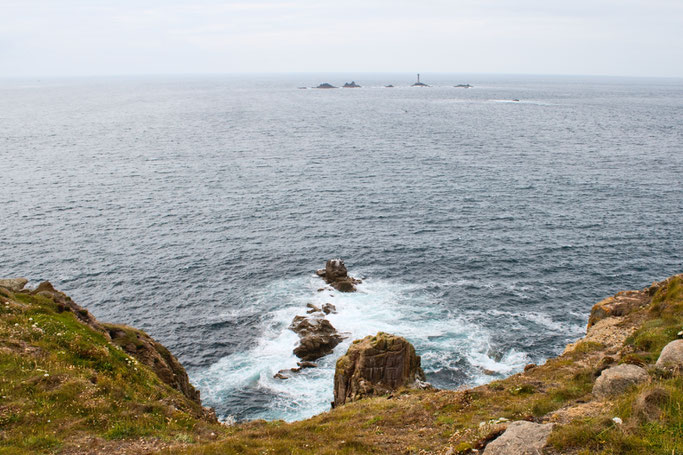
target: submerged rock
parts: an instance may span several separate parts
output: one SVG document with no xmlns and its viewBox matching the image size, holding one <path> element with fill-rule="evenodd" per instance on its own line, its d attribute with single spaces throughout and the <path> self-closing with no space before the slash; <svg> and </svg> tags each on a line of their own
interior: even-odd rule
<svg viewBox="0 0 683 455">
<path fill-rule="evenodd" d="M 337 331 L 327 319 L 302 316 L 296 316 L 292 322 L 289 328 L 299 335 L 300 339 L 299 343 L 293 351 L 295 355 L 305 361 L 312 361 L 331 353 L 334 349 L 344 338 Z"/>
<path fill-rule="evenodd" d="M 623 364 L 605 369 L 597 379 L 593 387 L 593 394 L 599 398 L 606 398 L 618 395 L 627 391 L 633 386 L 647 381 L 649 377 L 647 373 L 643 368 L 629 364 Z"/>
<path fill-rule="evenodd" d="M 326 314 L 328 314 L 333 313 L 331 314 L 336 314 L 337 312 L 335 305 L 334 305 L 330 303 L 326 303 L 322 305 L 322 311 Z"/>
<path fill-rule="evenodd" d="M 316 274 L 322 278 L 333 287 L 341 292 L 352 292 L 356 291 L 356 286 L 354 286 L 362 281 L 349 276 L 343 260 L 339 259 L 331 259 L 326 262 L 325 269 L 316 270 Z"/>
<path fill-rule="evenodd" d="M 549 423 L 545 424 L 541 424 L 525 421 L 516 421 L 509 424 L 504 433 L 496 439 L 486 445 L 483 455 L 537 455 L 542 453 L 542 449 L 546 446 L 548 438 L 553 428 L 553 424 Z"/>
<path fill-rule="evenodd" d="M 349 348 L 346 354 L 338 359 L 336 365 L 334 384 L 334 407 L 369 396 L 388 394 L 401 387 L 418 385 L 424 387 L 424 373 L 420 366 L 421 360 L 411 343 L 401 337 L 380 332 L 375 336 L 368 336 L 361 340 L 356 340 Z"/>
</svg>

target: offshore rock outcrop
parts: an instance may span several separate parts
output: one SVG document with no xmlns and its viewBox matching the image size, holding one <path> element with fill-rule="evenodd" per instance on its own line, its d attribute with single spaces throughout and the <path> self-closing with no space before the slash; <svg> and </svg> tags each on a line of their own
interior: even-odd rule
<svg viewBox="0 0 683 455">
<path fill-rule="evenodd" d="M 427 386 L 424 373 L 421 367 L 421 360 L 411 343 L 401 337 L 385 333 L 381 332 L 374 336 L 368 336 L 361 340 L 356 340 L 349 348 L 346 354 L 338 359 L 336 365 L 334 383 L 334 407 L 369 396 L 389 394 L 393 391 L 405 386 L 416 386 L 423 387 Z"/>
<path fill-rule="evenodd" d="M 296 333 L 300 338 L 299 344 L 295 348 L 293 352 L 298 357 L 305 361 L 313 361 L 331 353 L 334 349 L 344 338 L 332 325 L 327 319 L 316 317 L 296 316 L 290 325 L 290 329 Z"/>
<path fill-rule="evenodd" d="M 334 288 L 342 292 L 352 292 L 356 291 L 356 285 L 362 281 L 349 276 L 347 269 L 342 259 L 331 259 L 326 262 L 325 268 L 316 271 L 316 274 L 322 278 Z"/>
</svg>

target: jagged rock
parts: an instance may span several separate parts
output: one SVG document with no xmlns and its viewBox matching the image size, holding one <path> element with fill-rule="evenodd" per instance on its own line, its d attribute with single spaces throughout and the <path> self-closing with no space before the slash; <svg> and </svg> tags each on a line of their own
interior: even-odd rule
<svg viewBox="0 0 683 455">
<path fill-rule="evenodd" d="M 301 369 L 310 368 L 314 368 L 318 366 L 317 364 L 309 361 L 303 361 L 301 362 L 297 362 L 298 367 Z"/>
<path fill-rule="evenodd" d="M 361 282 L 361 281 L 348 276 L 347 269 L 342 259 L 331 259 L 326 262 L 325 269 L 317 270 L 316 274 L 322 278 L 334 288 L 342 292 L 353 292 L 357 289 L 355 285 Z"/>
<path fill-rule="evenodd" d="M 343 86 L 345 88 L 360 88 L 361 86 L 356 83 L 354 82 L 356 81 L 352 81 L 351 83 L 346 82 Z"/>
<path fill-rule="evenodd" d="M 336 314 L 337 312 L 335 305 L 334 305 L 330 303 L 326 303 L 322 305 L 322 311 L 326 314 L 328 314 L 333 313 L 331 314 Z"/>
<path fill-rule="evenodd" d="M 3 287 L 13 292 L 17 292 L 21 291 L 28 282 L 27 278 L 12 278 L 10 279 L 0 279 L 0 287 Z"/>
<path fill-rule="evenodd" d="M 386 333 L 380 332 L 375 336 L 368 336 L 361 340 L 356 340 L 349 348 L 346 354 L 338 359 L 336 365 L 334 385 L 334 406 L 338 406 L 367 396 L 387 394 L 403 386 L 410 386 L 418 380 L 424 381 L 425 377 L 420 365 L 420 357 L 416 355 L 414 347 L 404 338 Z"/>
<path fill-rule="evenodd" d="M 648 304 L 647 295 L 641 291 L 622 291 L 595 304 L 592 308 L 588 323 L 588 329 L 601 320 L 610 317 L 617 317 L 626 315 Z"/>
<path fill-rule="evenodd" d="M 593 387 L 593 394 L 599 398 L 606 398 L 624 393 L 633 386 L 647 381 L 649 377 L 646 371 L 642 368 L 634 365 L 626 364 L 622 364 L 604 370 L 597 379 Z"/>
<path fill-rule="evenodd" d="M 679 372 L 683 371 L 683 340 L 679 339 L 667 344 L 662 350 L 656 364 L 657 368 L 674 370 Z"/>
<path fill-rule="evenodd" d="M 542 453 L 542 449 L 546 446 L 548 438 L 553 428 L 553 424 L 549 423 L 545 424 L 541 424 L 525 421 L 516 421 L 509 424 L 504 433 L 496 439 L 486 445 L 483 455 L 538 455 Z"/>
<path fill-rule="evenodd" d="M 284 380 L 289 379 L 289 377 L 285 375 L 281 372 L 276 373 L 274 376 L 275 379 L 279 379 Z"/>
<path fill-rule="evenodd" d="M 319 318 L 310 318 L 303 316 L 296 316 L 292 322 L 289 328 L 299 335 L 300 339 L 298 346 L 293 351 L 295 355 L 305 361 L 315 360 L 331 353 L 336 346 L 344 339 L 331 324 L 328 320 Z"/>
</svg>

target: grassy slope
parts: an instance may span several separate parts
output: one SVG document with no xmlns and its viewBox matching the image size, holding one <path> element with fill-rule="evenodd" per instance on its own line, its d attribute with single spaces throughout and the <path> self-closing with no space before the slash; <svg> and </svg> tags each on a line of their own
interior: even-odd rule
<svg viewBox="0 0 683 455">
<path fill-rule="evenodd" d="M 257 421 L 225 428 L 196 419 L 197 405 L 166 385 L 98 333 L 78 322 L 71 313 L 57 313 L 50 299 L 24 294 L 1 296 L 0 309 L 0 453 L 78 453 L 76 447 L 88 440 L 105 453 L 117 453 L 116 448 L 127 447 L 128 453 L 145 453 L 156 450 L 169 454 L 350 454 L 355 453 L 442 454 L 452 447 L 456 453 L 466 453 L 501 430 L 499 418 L 560 422 L 551 436 L 551 453 L 651 454 L 683 454 L 682 379 L 653 373 L 653 381 L 607 404 L 596 402 L 590 393 L 601 364 L 608 355 L 618 362 L 652 364 L 665 344 L 673 339 L 683 326 L 683 278 L 679 275 L 660 287 L 653 296 L 643 293 L 647 306 L 620 319 L 615 329 L 631 333 L 623 345 L 616 346 L 590 341 L 582 342 L 572 351 L 528 371 L 488 385 L 461 391 L 402 391 L 392 395 L 353 402 L 304 421 L 294 423 Z M 664 389 L 666 399 L 657 405 L 661 415 L 658 421 L 645 420 L 633 407 L 639 394 L 655 388 Z M 161 441 L 142 450 L 140 441 Z M 619 426 L 611 420 L 616 415 L 625 422 Z"/>
<path fill-rule="evenodd" d="M 113 448 L 127 446 L 126 440 L 137 439 L 137 446 L 144 447 L 144 438 L 154 440 L 153 447 L 158 447 L 203 440 L 222 431 L 223 426 L 207 424 L 196 417 L 202 414 L 199 406 L 162 382 L 154 373 L 107 340 L 104 335 L 83 324 L 69 311 L 59 312 L 54 302 L 45 296 L 2 291 L 0 297 L 0 454 L 43 453 L 79 451 L 77 446 L 95 445 Z"/>
</svg>

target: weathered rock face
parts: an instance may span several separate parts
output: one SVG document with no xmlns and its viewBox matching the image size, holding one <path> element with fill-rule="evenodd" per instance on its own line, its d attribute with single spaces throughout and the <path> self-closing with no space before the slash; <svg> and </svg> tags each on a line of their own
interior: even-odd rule
<svg viewBox="0 0 683 455">
<path fill-rule="evenodd" d="M 634 365 L 626 364 L 622 364 L 617 366 L 609 368 L 603 371 L 596 381 L 593 387 L 593 394 L 599 398 L 606 398 L 618 395 L 627 391 L 633 386 L 647 381 L 649 377 L 646 371 L 642 368 Z"/>
<path fill-rule="evenodd" d="M 356 291 L 356 285 L 362 281 L 348 276 L 347 269 L 342 259 L 331 259 L 326 262 L 325 269 L 317 270 L 317 275 L 324 279 L 330 285 L 341 292 L 352 292 Z"/>
<path fill-rule="evenodd" d="M 314 317 L 296 316 L 290 325 L 290 329 L 299 335 L 300 339 L 299 344 L 293 351 L 295 355 L 305 361 L 312 361 L 331 353 L 336 346 L 344 339 L 331 324 L 328 320 L 322 318 Z"/>
<path fill-rule="evenodd" d="M 106 334 L 106 331 L 91 313 L 77 304 L 67 295 L 55 289 L 49 281 L 46 281 L 39 284 L 37 288 L 30 293 L 34 295 L 39 295 L 50 299 L 57 303 L 57 308 L 59 312 L 68 311 L 73 312 L 76 317 L 82 322 L 96 330 Z"/>
<path fill-rule="evenodd" d="M 649 300 L 647 295 L 641 291 L 624 291 L 605 299 L 595 304 L 592 308 L 588 323 L 588 329 L 601 320 L 610 317 L 617 317 L 626 315 L 648 304 Z"/>
<path fill-rule="evenodd" d="M 420 357 L 416 355 L 414 347 L 404 338 L 380 332 L 375 336 L 369 336 L 361 340 L 356 340 L 349 348 L 346 354 L 338 359 L 336 366 L 334 386 L 334 406 L 338 406 L 367 396 L 387 394 L 403 386 L 412 386 L 418 381 L 424 381 L 425 377 L 420 365 Z"/>
<path fill-rule="evenodd" d="M 656 364 L 657 367 L 663 369 L 668 369 L 683 373 L 683 340 L 678 339 L 671 342 L 666 345 L 661 352 Z"/>
<path fill-rule="evenodd" d="M 483 455 L 540 455 L 546 444 L 549 436 L 553 428 L 553 424 L 541 424 L 525 421 L 516 421 L 509 424 L 503 434 L 488 444 L 484 450 Z"/>
<path fill-rule="evenodd" d="M 11 279 L 0 279 L 0 287 L 3 287 L 13 292 L 18 292 L 22 290 L 29 281 L 25 278 L 13 278 Z"/>
</svg>

